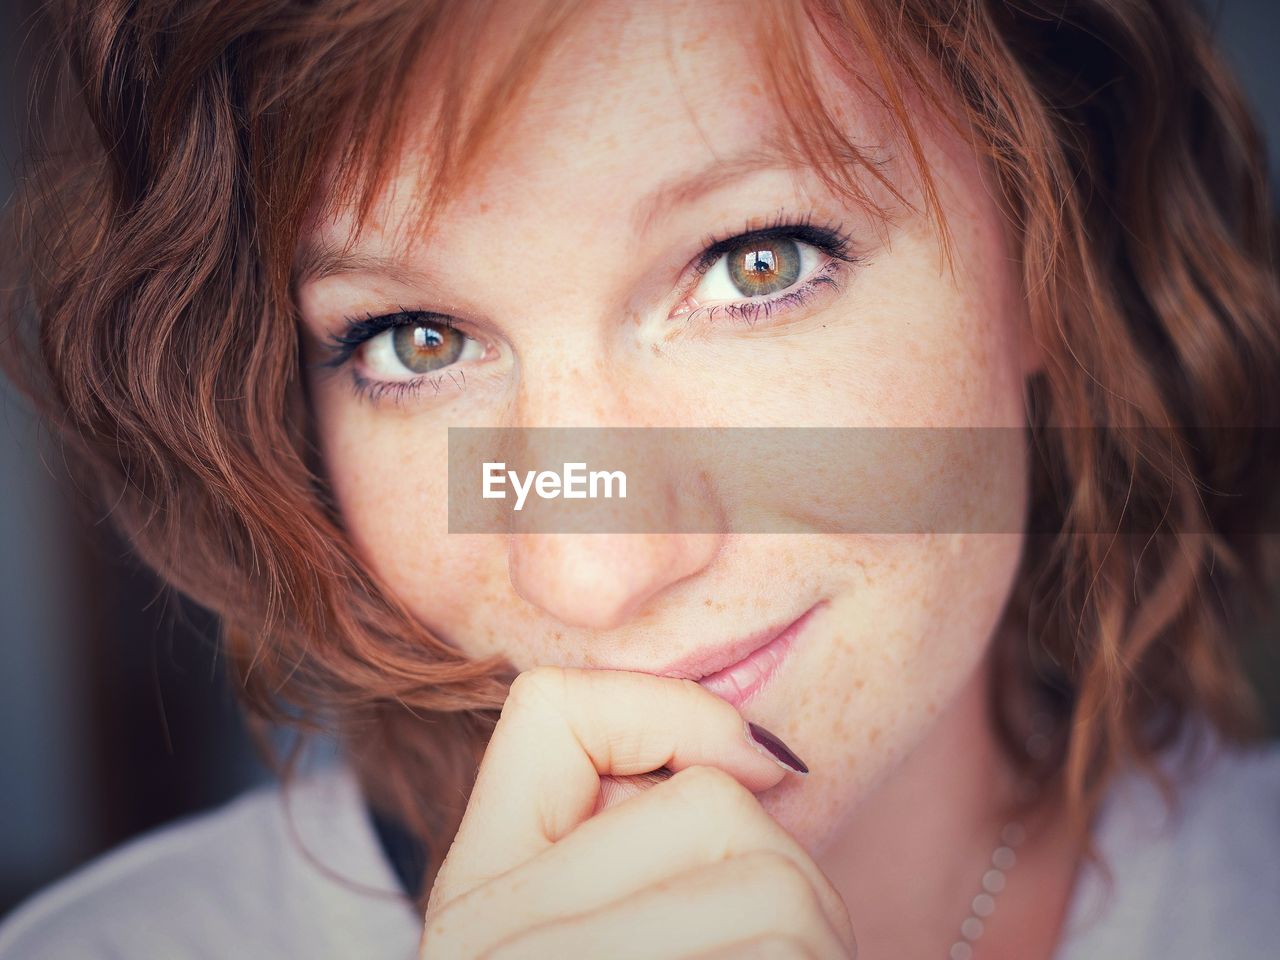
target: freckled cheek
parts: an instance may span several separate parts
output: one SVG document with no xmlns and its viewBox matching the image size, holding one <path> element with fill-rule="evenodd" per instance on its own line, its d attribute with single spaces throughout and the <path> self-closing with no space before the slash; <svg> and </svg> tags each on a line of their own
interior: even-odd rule
<svg viewBox="0 0 1280 960">
<path fill-rule="evenodd" d="M 892 251 L 866 271 L 866 282 L 852 290 L 844 302 L 849 313 L 850 350 L 863 388 L 861 392 L 886 421 L 907 424 L 1020 423 L 1022 384 L 1017 351 L 1011 348 L 1020 320 L 1012 275 L 991 265 L 1007 263 L 997 233 L 977 231 L 957 254 L 954 273 L 938 271 L 941 253 L 933 235 L 918 228 L 895 241 Z"/>
<path fill-rule="evenodd" d="M 1020 556 L 1020 539 L 1013 535 L 942 535 L 933 537 L 831 538 L 822 561 L 849 573 L 819 642 L 797 661 L 798 670 L 788 680 L 788 697 L 769 706 L 779 714 L 764 718 L 765 725 L 779 733 L 810 764 L 811 776 L 766 797 L 766 807 L 812 850 L 820 850 L 837 827 L 893 768 L 920 743 L 977 669 L 997 623 Z"/>
<path fill-rule="evenodd" d="M 447 482 L 447 432 L 426 426 L 413 416 L 397 420 L 368 418 L 358 415 L 337 416 L 321 423 L 321 441 L 325 466 L 344 524 L 358 555 L 425 624 L 445 633 L 452 642 L 472 634 L 465 629 L 470 614 L 491 590 L 494 569 L 484 549 L 494 538 L 448 536 Z"/>
<path fill-rule="evenodd" d="M 714 373 L 715 393 L 686 399 L 717 410 L 730 421 L 749 410 L 753 423 L 783 425 L 988 425 L 1017 423 L 1021 414 L 1021 380 L 1014 353 L 1008 348 L 1010 325 L 1015 322 L 996 286 L 978 283 L 962 288 L 936 277 L 936 265 L 925 256 L 909 256 L 903 251 L 904 263 L 893 261 L 868 267 L 865 277 L 851 282 L 848 292 L 802 331 L 754 340 L 724 340 L 707 354 L 708 379 Z M 672 391 L 689 390 L 687 385 L 675 384 Z"/>
</svg>

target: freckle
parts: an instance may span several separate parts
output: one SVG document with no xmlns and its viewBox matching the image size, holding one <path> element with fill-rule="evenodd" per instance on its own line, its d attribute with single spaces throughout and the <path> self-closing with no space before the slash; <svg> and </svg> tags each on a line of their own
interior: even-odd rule
<svg viewBox="0 0 1280 960">
<path fill-rule="evenodd" d="M 564 638 L 561 632 L 554 632 L 554 640 L 560 641 Z"/>
<path fill-rule="evenodd" d="M 478 206 L 479 212 L 483 214 L 488 212 L 490 208 L 490 204 L 486 202 L 481 202 Z"/>
<path fill-rule="evenodd" d="M 878 740 L 881 730 L 877 727 L 872 727 L 869 732 L 868 737 L 868 743 L 873 744 Z"/>
<path fill-rule="evenodd" d="M 854 682 L 854 688 L 857 690 L 862 690 L 865 685 L 865 681 L 862 679 L 856 679 Z"/>
<path fill-rule="evenodd" d="M 714 603 L 713 599 L 707 597 L 704 601 L 704 606 L 709 607 L 713 607 Z"/>
</svg>

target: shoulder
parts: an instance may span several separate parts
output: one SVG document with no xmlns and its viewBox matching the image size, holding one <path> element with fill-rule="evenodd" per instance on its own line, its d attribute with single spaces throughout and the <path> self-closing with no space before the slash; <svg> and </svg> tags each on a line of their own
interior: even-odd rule
<svg viewBox="0 0 1280 960">
<path fill-rule="evenodd" d="M 150 833 L 106 855 L 32 898 L 0 925 L 0 960 L 41 960 L 125 958 L 179 960 L 234 957 L 408 956 L 417 941 L 417 923 L 377 848 L 355 782 L 345 770 L 338 768 L 315 774 L 288 787 L 259 788 L 221 808 Z"/>
<path fill-rule="evenodd" d="M 1125 777 L 1112 788 L 1093 835 L 1103 864 L 1082 867 L 1059 960 L 1105 956 L 1172 959 L 1213 956 L 1229 960 L 1273 956 L 1280 930 L 1280 743 L 1245 748 L 1228 747 L 1210 739 L 1203 748 L 1174 750 L 1162 763 L 1175 791 L 1171 805 L 1152 779 L 1134 774 Z"/>
</svg>

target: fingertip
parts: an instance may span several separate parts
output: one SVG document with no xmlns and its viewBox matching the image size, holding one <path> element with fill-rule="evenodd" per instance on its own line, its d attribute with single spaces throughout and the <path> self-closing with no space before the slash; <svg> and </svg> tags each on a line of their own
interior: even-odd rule
<svg viewBox="0 0 1280 960">
<path fill-rule="evenodd" d="M 748 739 L 756 750 L 767 756 L 785 770 L 806 777 L 810 771 L 807 765 L 779 737 L 760 725 L 753 722 L 744 720 L 744 729 Z"/>
</svg>

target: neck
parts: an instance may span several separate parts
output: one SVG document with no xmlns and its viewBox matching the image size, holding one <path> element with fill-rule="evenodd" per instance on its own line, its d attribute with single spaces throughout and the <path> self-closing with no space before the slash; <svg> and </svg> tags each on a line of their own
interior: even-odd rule
<svg viewBox="0 0 1280 960">
<path fill-rule="evenodd" d="M 989 868 L 1018 785 L 994 738 L 987 715 L 988 671 L 981 667 L 918 748 L 879 786 L 821 858 L 821 865 L 846 902 L 858 940 L 860 960 L 945 960 Z M 983 921 L 983 933 L 973 945 L 974 960 L 1001 960 L 1006 957 L 1040 960 L 1051 957 L 1069 899 L 1078 852 L 1051 800 L 1023 822 L 1028 836 L 1016 849 L 1017 863 L 1008 871 L 1006 888 L 995 897 L 996 911 Z"/>
</svg>

